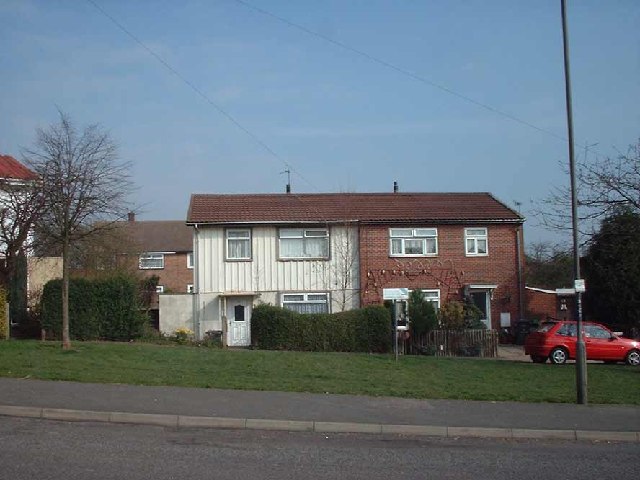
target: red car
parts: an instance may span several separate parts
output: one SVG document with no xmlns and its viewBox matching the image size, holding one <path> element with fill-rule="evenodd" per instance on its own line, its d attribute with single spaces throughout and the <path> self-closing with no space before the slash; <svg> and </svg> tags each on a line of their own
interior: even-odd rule
<svg viewBox="0 0 640 480">
<path fill-rule="evenodd" d="M 538 330 L 528 335 L 525 340 L 525 354 L 530 355 L 533 362 L 538 363 L 545 363 L 548 357 L 553 364 L 563 364 L 569 359 L 575 359 L 576 355 L 577 325 L 576 321 L 544 321 Z M 583 322 L 583 331 L 587 360 L 599 360 L 612 363 L 625 361 L 628 365 L 640 365 L 640 342 L 618 336 L 602 325 L 590 322 Z"/>
</svg>

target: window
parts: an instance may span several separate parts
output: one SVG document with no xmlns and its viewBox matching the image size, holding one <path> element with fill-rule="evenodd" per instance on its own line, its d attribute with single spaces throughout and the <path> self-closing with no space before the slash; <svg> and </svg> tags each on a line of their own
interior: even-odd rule
<svg viewBox="0 0 640 480">
<path fill-rule="evenodd" d="M 226 232 L 226 250 L 227 254 L 226 256 L 227 260 L 251 260 L 251 229 L 228 229 Z"/>
<path fill-rule="evenodd" d="M 467 256 L 486 256 L 488 253 L 488 247 L 487 228 L 465 228 L 465 250 Z"/>
<path fill-rule="evenodd" d="M 561 336 L 565 336 L 576 337 L 577 335 L 577 328 L 576 324 L 564 324 L 557 330 L 556 334 Z M 551 327 L 555 325 L 556 324 L 550 323 Z M 537 331 L 541 331 L 540 329 Z M 548 331 L 548 328 L 547 330 L 544 331 Z"/>
<path fill-rule="evenodd" d="M 164 286 L 162 285 L 157 285 L 156 288 L 156 293 L 164 293 Z"/>
<path fill-rule="evenodd" d="M 437 229 L 433 228 L 392 228 L 390 231 L 390 256 L 433 256 L 437 255 Z"/>
<path fill-rule="evenodd" d="M 292 310 L 299 313 L 329 313 L 328 297 L 328 293 L 289 293 L 287 294 L 282 294 L 282 307 Z"/>
<path fill-rule="evenodd" d="M 589 338 L 606 339 L 611 339 L 611 333 L 603 328 L 597 325 L 584 325 L 583 328 L 585 337 Z"/>
<path fill-rule="evenodd" d="M 188 284 L 187 287 L 187 293 L 194 293 L 194 285 L 192 284 Z"/>
<path fill-rule="evenodd" d="M 194 267 L 194 256 L 193 252 L 189 252 L 187 255 L 187 268 L 189 269 L 193 269 Z"/>
<path fill-rule="evenodd" d="M 440 305 L 440 290 L 423 290 L 424 298 L 428 302 L 432 303 L 437 312 L 438 309 L 439 311 Z"/>
<path fill-rule="evenodd" d="M 329 234 L 327 229 L 302 229 L 284 228 L 279 230 L 279 255 L 280 259 L 297 259 L 314 258 L 325 259 L 329 257 Z"/>
<path fill-rule="evenodd" d="M 145 253 L 140 255 L 139 260 L 139 269 L 164 269 L 164 253 Z"/>
</svg>

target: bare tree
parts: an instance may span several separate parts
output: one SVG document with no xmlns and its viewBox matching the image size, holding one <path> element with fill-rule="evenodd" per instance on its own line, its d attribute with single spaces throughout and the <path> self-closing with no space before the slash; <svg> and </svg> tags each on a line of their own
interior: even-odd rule
<svg viewBox="0 0 640 480">
<path fill-rule="evenodd" d="M 39 183 L 35 180 L 25 180 L 3 179 L 0 182 L 0 254 L 3 258 L 0 264 L 0 284 L 7 286 L 15 271 L 18 258 L 25 255 L 30 247 L 30 241 L 33 231 L 33 227 L 42 210 L 43 198 L 39 187 Z"/>
<path fill-rule="evenodd" d="M 585 156 L 576 164 L 576 179 L 581 233 L 590 239 L 603 219 L 610 216 L 623 207 L 635 212 L 640 212 L 640 138 L 637 143 L 629 146 L 628 152 L 615 158 L 598 158 L 589 162 Z M 555 187 L 534 212 L 542 221 L 543 225 L 552 230 L 570 230 L 572 225 L 571 220 L 571 199 L 568 187 Z"/>
<path fill-rule="evenodd" d="M 130 164 L 119 161 L 116 145 L 110 136 L 97 125 L 90 125 L 79 132 L 65 113 L 59 111 L 59 121 L 45 129 L 38 129 L 33 149 L 24 150 L 23 159 L 40 177 L 43 206 L 42 214 L 37 223 L 39 239 L 59 250 L 63 259 L 62 320 L 62 345 L 64 349 L 70 348 L 69 324 L 69 283 L 71 248 L 85 238 L 99 234 L 114 227 L 117 221 L 125 218 L 131 209 L 127 199 L 133 188 L 129 172 Z"/>
</svg>

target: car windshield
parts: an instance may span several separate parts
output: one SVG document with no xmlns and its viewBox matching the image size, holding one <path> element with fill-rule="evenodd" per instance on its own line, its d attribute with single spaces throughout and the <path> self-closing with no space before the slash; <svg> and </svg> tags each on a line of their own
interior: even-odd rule
<svg viewBox="0 0 640 480">
<path fill-rule="evenodd" d="M 539 327 L 537 330 L 537 332 L 544 333 L 549 331 L 550 329 L 556 325 L 556 322 L 543 322 Z"/>
</svg>

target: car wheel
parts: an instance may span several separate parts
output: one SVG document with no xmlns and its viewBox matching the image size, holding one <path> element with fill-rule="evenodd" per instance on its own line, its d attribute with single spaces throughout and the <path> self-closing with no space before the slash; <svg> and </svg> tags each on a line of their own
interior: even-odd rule
<svg viewBox="0 0 640 480">
<path fill-rule="evenodd" d="M 545 363 L 547 359 L 547 357 L 535 355 L 532 355 L 531 358 L 534 364 L 535 363 Z"/>
<path fill-rule="evenodd" d="M 625 360 L 626 364 L 634 366 L 636 366 L 640 365 L 640 351 L 634 349 L 627 353 Z"/>
<path fill-rule="evenodd" d="M 568 353 L 566 349 L 562 347 L 555 347 L 551 352 L 549 356 L 550 361 L 554 364 L 565 364 L 568 358 Z"/>
</svg>

